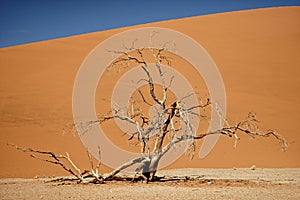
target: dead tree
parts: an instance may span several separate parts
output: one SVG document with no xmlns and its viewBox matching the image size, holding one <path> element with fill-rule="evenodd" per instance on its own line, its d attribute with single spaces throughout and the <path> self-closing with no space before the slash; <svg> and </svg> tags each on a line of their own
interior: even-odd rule
<svg viewBox="0 0 300 200">
<path fill-rule="evenodd" d="M 127 67 L 134 63 L 141 67 L 147 78 L 143 80 L 148 84 L 148 93 L 151 98 L 150 102 L 140 90 L 138 91 L 143 103 L 149 106 L 157 105 L 160 109 L 156 116 L 150 119 L 146 114 L 142 112 L 142 109 L 133 105 L 131 110 L 116 108 L 112 110 L 110 115 L 100 117 L 95 123 L 104 123 L 109 120 L 118 119 L 128 122 L 136 126 L 136 130 L 128 140 L 133 140 L 135 135 L 141 146 L 141 153 L 143 157 L 134 160 L 121 166 L 106 176 L 106 180 L 112 177 L 122 170 L 132 165 L 137 164 L 136 173 L 141 172 L 146 181 L 154 181 L 156 170 L 161 159 L 171 148 L 177 144 L 187 140 L 191 141 L 190 146 L 191 154 L 195 149 L 195 141 L 203 138 L 209 135 L 216 134 L 224 135 L 235 138 L 235 147 L 239 138 L 238 133 L 244 133 L 252 137 L 259 136 L 264 137 L 273 136 L 280 141 L 283 151 L 287 146 L 287 142 L 283 137 L 274 131 L 270 130 L 265 133 L 261 133 L 256 125 L 257 120 L 254 113 L 250 113 L 245 120 L 241 121 L 235 125 L 228 125 L 219 130 L 215 130 L 207 133 L 198 133 L 193 128 L 189 118 L 190 115 L 203 116 L 193 111 L 197 108 L 204 109 L 208 107 L 214 108 L 213 104 L 209 99 L 203 104 L 190 107 L 184 107 L 183 98 L 189 98 L 189 94 L 181 99 L 177 99 L 169 104 L 167 104 L 168 94 L 168 90 L 173 79 L 172 78 L 168 87 L 166 84 L 165 76 L 163 68 L 163 64 L 170 65 L 170 61 L 168 56 L 164 54 L 166 48 L 156 49 L 147 49 L 135 49 L 129 53 L 127 52 L 111 51 L 119 56 L 109 67 L 110 69 Z M 155 63 L 156 69 L 160 77 L 160 88 L 155 85 L 148 65 L 151 56 Z M 160 89 L 163 95 L 158 96 L 156 91 Z M 154 137 L 154 145 L 151 146 L 151 137 Z M 170 140 L 166 141 L 166 135 L 169 135 Z"/>
<path fill-rule="evenodd" d="M 44 161 L 59 165 L 65 170 L 74 176 L 78 182 L 85 183 L 102 183 L 114 179 L 118 173 L 136 164 L 136 174 L 141 173 L 144 178 L 147 182 L 155 180 L 155 175 L 160 161 L 165 154 L 178 144 L 183 142 L 189 140 L 189 151 L 193 154 L 195 150 L 195 141 L 200 140 L 209 135 L 218 134 L 231 137 L 235 139 L 235 147 L 239 138 L 239 134 L 245 134 L 255 138 L 256 136 L 265 137 L 273 136 L 280 142 L 283 152 L 287 147 L 287 142 L 281 135 L 274 131 L 270 130 L 264 133 L 260 132 L 256 124 L 256 115 L 250 112 L 247 117 L 243 120 L 234 125 L 230 125 L 226 122 L 224 127 L 218 130 L 200 133 L 193 129 L 189 116 L 193 115 L 202 118 L 201 111 L 207 108 L 215 109 L 214 103 L 207 99 L 204 103 L 190 107 L 186 107 L 184 100 L 192 95 L 188 94 L 181 99 L 177 99 L 168 103 L 168 90 L 173 81 L 173 77 L 166 85 L 165 75 L 163 65 L 170 65 L 170 58 L 164 53 L 168 51 L 164 47 L 160 49 L 131 49 L 131 52 L 111 51 L 119 56 L 107 69 L 119 70 L 128 67 L 133 64 L 141 68 L 145 74 L 147 78 L 140 81 L 145 81 L 148 88 L 148 95 L 151 100 L 147 99 L 145 94 L 141 90 L 137 90 L 143 105 L 148 107 L 156 105 L 159 108 L 155 117 L 150 118 L 141 108 L 142 105 L 136 105 L 134 100 L 130 109 L 115 106 L 108 115 L 102 115 L 96 120 L 84 123 L 87 129 L 92 125 L 98 125 L 110 120 L 117 119 L 127 122 L 135 126 L 135 132 L 131 133 L 129 140 L 138 140 L 141 150 L 141 156 L 121 165 L 110 173 L 101 175 L 99 171 L 100 162 L 94 171 L 92 159 L 90 153 L 89 155 L 91 169 L 81 172 L 71 160 L 68 154 L 58 156 L 51 152 L 47 152 L 39 151 L 28 148 L 23 149 L 15 146 L 16 148 L 25 152 L 30 152 L 33 157 L 40 159 Z M 155 67 L 160 77 L 160 88 L 155 84 L 149 68 L 149 64 L 154 61 Z M 41 154 L 49 156 L 52 160 L 38 157 L 34 154 Z M 67 167 L 61 160 L 67 161 L 71 165 L 72 169 Z M 196 109 L 200 109 L 200 113 L 195 112 Z M 74 124 L 74 126 L 82 126 L 82 124 Z"/>
</svg>

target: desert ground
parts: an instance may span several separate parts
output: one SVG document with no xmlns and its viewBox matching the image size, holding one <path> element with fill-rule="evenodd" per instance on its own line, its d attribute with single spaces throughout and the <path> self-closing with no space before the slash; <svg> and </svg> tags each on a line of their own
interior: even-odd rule
<svg viewBox="0 0 300 200">
<path fill-rule="evenodd" d="M 79 185 L 72 183 L 67 184 L 48 182 L 54 179 L 52 178 L 23 179 L 19 178 L 8 178 L 0 180 L 0 197 L 5 200 L 12 199 L 267 199 L 300 199 L 300 169 L 242 169 L 238 169 L 182 169 L 161 171 L 157 176 L 165 176 L 174 179 L 169 181 L 156 183 L 134 183 L 121 181 L 117 181 L 99 185 Z M 192 180 L 194 178 L 198 180 Z"/>
<path fill-rule="evenodd" d="M 299 199 L 300 135 L 299 115 L 300 111 L 300 59 L 299 55 L 300 49 L 300 7 L 279 7 L 224 13 L 165 21 L 56 39 L 0 49 L 0 157 L 1 199 L 49 199 L 64 198 L 101 199 L 141 198 L 145 196 L 150 199 L 166 198 L 175 199 L 255 199 Z M 45 183 L 49 178 L 32 179 L 36 177 L 48 177 L 67 176 L 65 172 L 58 167 L 31 158 L 26 154 L 6 145 L 12 143 L 22 147 L 29 147 L 61 153 L 68 152 L 76 164 L 83 169 L 89 167 L 86 152 L 77 134 L 63 131 L 67 124 L 72 124 L 72 91 L 77 72 L 86 56 L 102 41 L 119 32 L 139 27 L 162 27 L 176 30 L 192 38 L 204 47 L 217 65 L 222 75 L 227 95 L 227 119 L 233 123 L 245 117 L 249 111 L 256 112 L 261 130 L 274 129 L 286 138 L 289 144 L 287 151 L 282 152 L 277 141 L 270 138 L 253 139 L 245 136 L 241 138 L 236 149 L 233 148 L 234 141 L 229 138 L 221 137 L 212 152 L 203 159 L 194 158 L 190 161 L 185 155 L 168 167 L 161 174 L 170 173 L 174 176 L 184 176 L 197 175 L 212 181 L 181 183 L 183 182 L 172 182 L 141 184 L 121 183 L 110 183 L 102 185 L 60 185 L 56 183 Z M 115 139 L 114 143 L 123 147 L 127 146 L 127 138 Z M 190 71 L 185 70 L 191 81 L 200 79 Z M 112 169 L 101 165 L 101 172 L 106 173 Z M 172 170 L 179 168 L 194 168 L 187 170 Z M 259 169 L 255 170 L 248 169 L 254 165 Z M 101 102 L 97 102 L 95 106 L 102 106 Z M 202 143 L 198 143 L 197 153 Z M 110 135 L 112 139 L 120 136 Z M 118 131 L 112 128 L 112 133 Z"/>
</svg>

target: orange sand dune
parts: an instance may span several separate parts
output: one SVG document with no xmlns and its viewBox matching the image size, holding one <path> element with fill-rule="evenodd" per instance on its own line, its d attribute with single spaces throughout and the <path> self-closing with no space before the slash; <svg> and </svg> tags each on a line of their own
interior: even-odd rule
<svg viewBox="0 0 300 200">
<path fill-rule="evenodd" d="M 203 160 L 195 159 L 190 161 L 184 156 L 169 168 L 188 167 L 249 167 L 253 165 L 260 167 L 300 167 L 300 122 L 300 77 L 300 7 L 283 7 L 234 12 L 173 20 L 70 37 L 0 49 L 0 151 L 0 177 L 28 177 L 48 175 L 60 175 L 65 174 L 61 169 L 31 158 L 27 155 L 7 146 L 6 143 L 12 143 L 25 147 L 29 147 L 63 153 L 68 151 L 80 167 L 87 167 L 86 153 L 79 139 L 76 134 L 63 134 L 62 130 L 65 125 L 72 122 L 72 90 L 77 71 L 81 63 L 91 50 L 103 40 L 116 33 L 132 28 L 152 26 L 170 28 L 184 33 L 200 43 L 209 53 L 221 71 L 227 92 L 228 114 L 227 118 L 233 122 L 244 117 L 250 111 L 256 111 L 261 122 L 261 129 L 273 128 L 286 137 L 289 143 L 288 152 L 282 153 L 279 146 L 275 140 L 262 138 L 256 140 L 246 137 L 242 137 L 237 149 L 233 150 L 233 140 L 222 136 L 217 145 L 209 155 Z M 103 167 L 104 172 L 109 168 Z"/>
</svg>

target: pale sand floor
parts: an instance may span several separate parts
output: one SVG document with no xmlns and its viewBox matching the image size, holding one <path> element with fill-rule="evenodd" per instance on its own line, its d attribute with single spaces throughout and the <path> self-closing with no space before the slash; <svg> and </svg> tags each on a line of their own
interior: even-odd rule
<svg viewBox="0 0 300 200">
<path fill-rule="evenodd" d="M 152 183 L 147 184 L 143 183 L 114 182 L 98 185 L 80 185 L 74 184 L 60 185 L 57 183 L 44 183 L 50 178 L 30 179 L 9 178 L 0 180 L 0 198 L 3 199 L 252 199 L 300 199 L 300 169 L 289 169 L 258 169 L 254 170 L 248 169 L 180 169 L 176 170 L 160 171 L 158 175 L 177 176 L 201 176 L 201 180 L 212 180 L 204 182 L 198 181 L 190 182 L 178 181 L 174 182 Z"/>
</svg>

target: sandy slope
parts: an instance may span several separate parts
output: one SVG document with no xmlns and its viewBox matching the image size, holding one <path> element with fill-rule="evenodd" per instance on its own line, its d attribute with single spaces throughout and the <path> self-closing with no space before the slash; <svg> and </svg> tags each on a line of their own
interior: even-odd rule
<svg viewBox="0 0 300 200">
<path fill-rule="evenodd" d="M 248 111 L 255 111 L 262 122 L 262 129 L 272 128 L 283 134 L 290 143 L 288 151 L 284 153 L 280 152 L 279 147 L 274 140 L 260 139 L 255 141 L 244 136 L 235 151 L 232 147 L 233 141 L 222 137 L 215 148 L 208 157 L 202 160 L 195 159 L 191 161 L 184 157 L 174 164 L 171 168 L 186 167 L 249 167 L 253 165 L 260 167 L 300 167 L 300 137 L 299 133 L 300 93 L 300 56 L 300 7 L 285 7 L 263 9 L 228 13 L 181 19 L 143 25 L 136 27 L 154 26 L 170 28 L 181 32 L 191 37 L 200 43 L 209 52 L 221 71 L 226 86 L 228 109 L 228 119 L 235 121 L 245 116 Z M 63 152 L 68 151 L 80 167 L 86 167 L 85 151 L 76 135 L 68 134 L 62 134 L 62 128 L 68 123 L 72 122 L 71 98 L 74 79 L 81 63 L 91 50 L 99 43 L 110 36 L 121 31 L 135 27 L 124 28 L 29 44 L 1 49 L 0 56 L 0 177 L 32 177 L 36 175 L 60 175 L 64 173 L 58 168 L 52 168 L 6 146 L 6 143 L 14 143 L 21 146 Z"/>
</svg>

